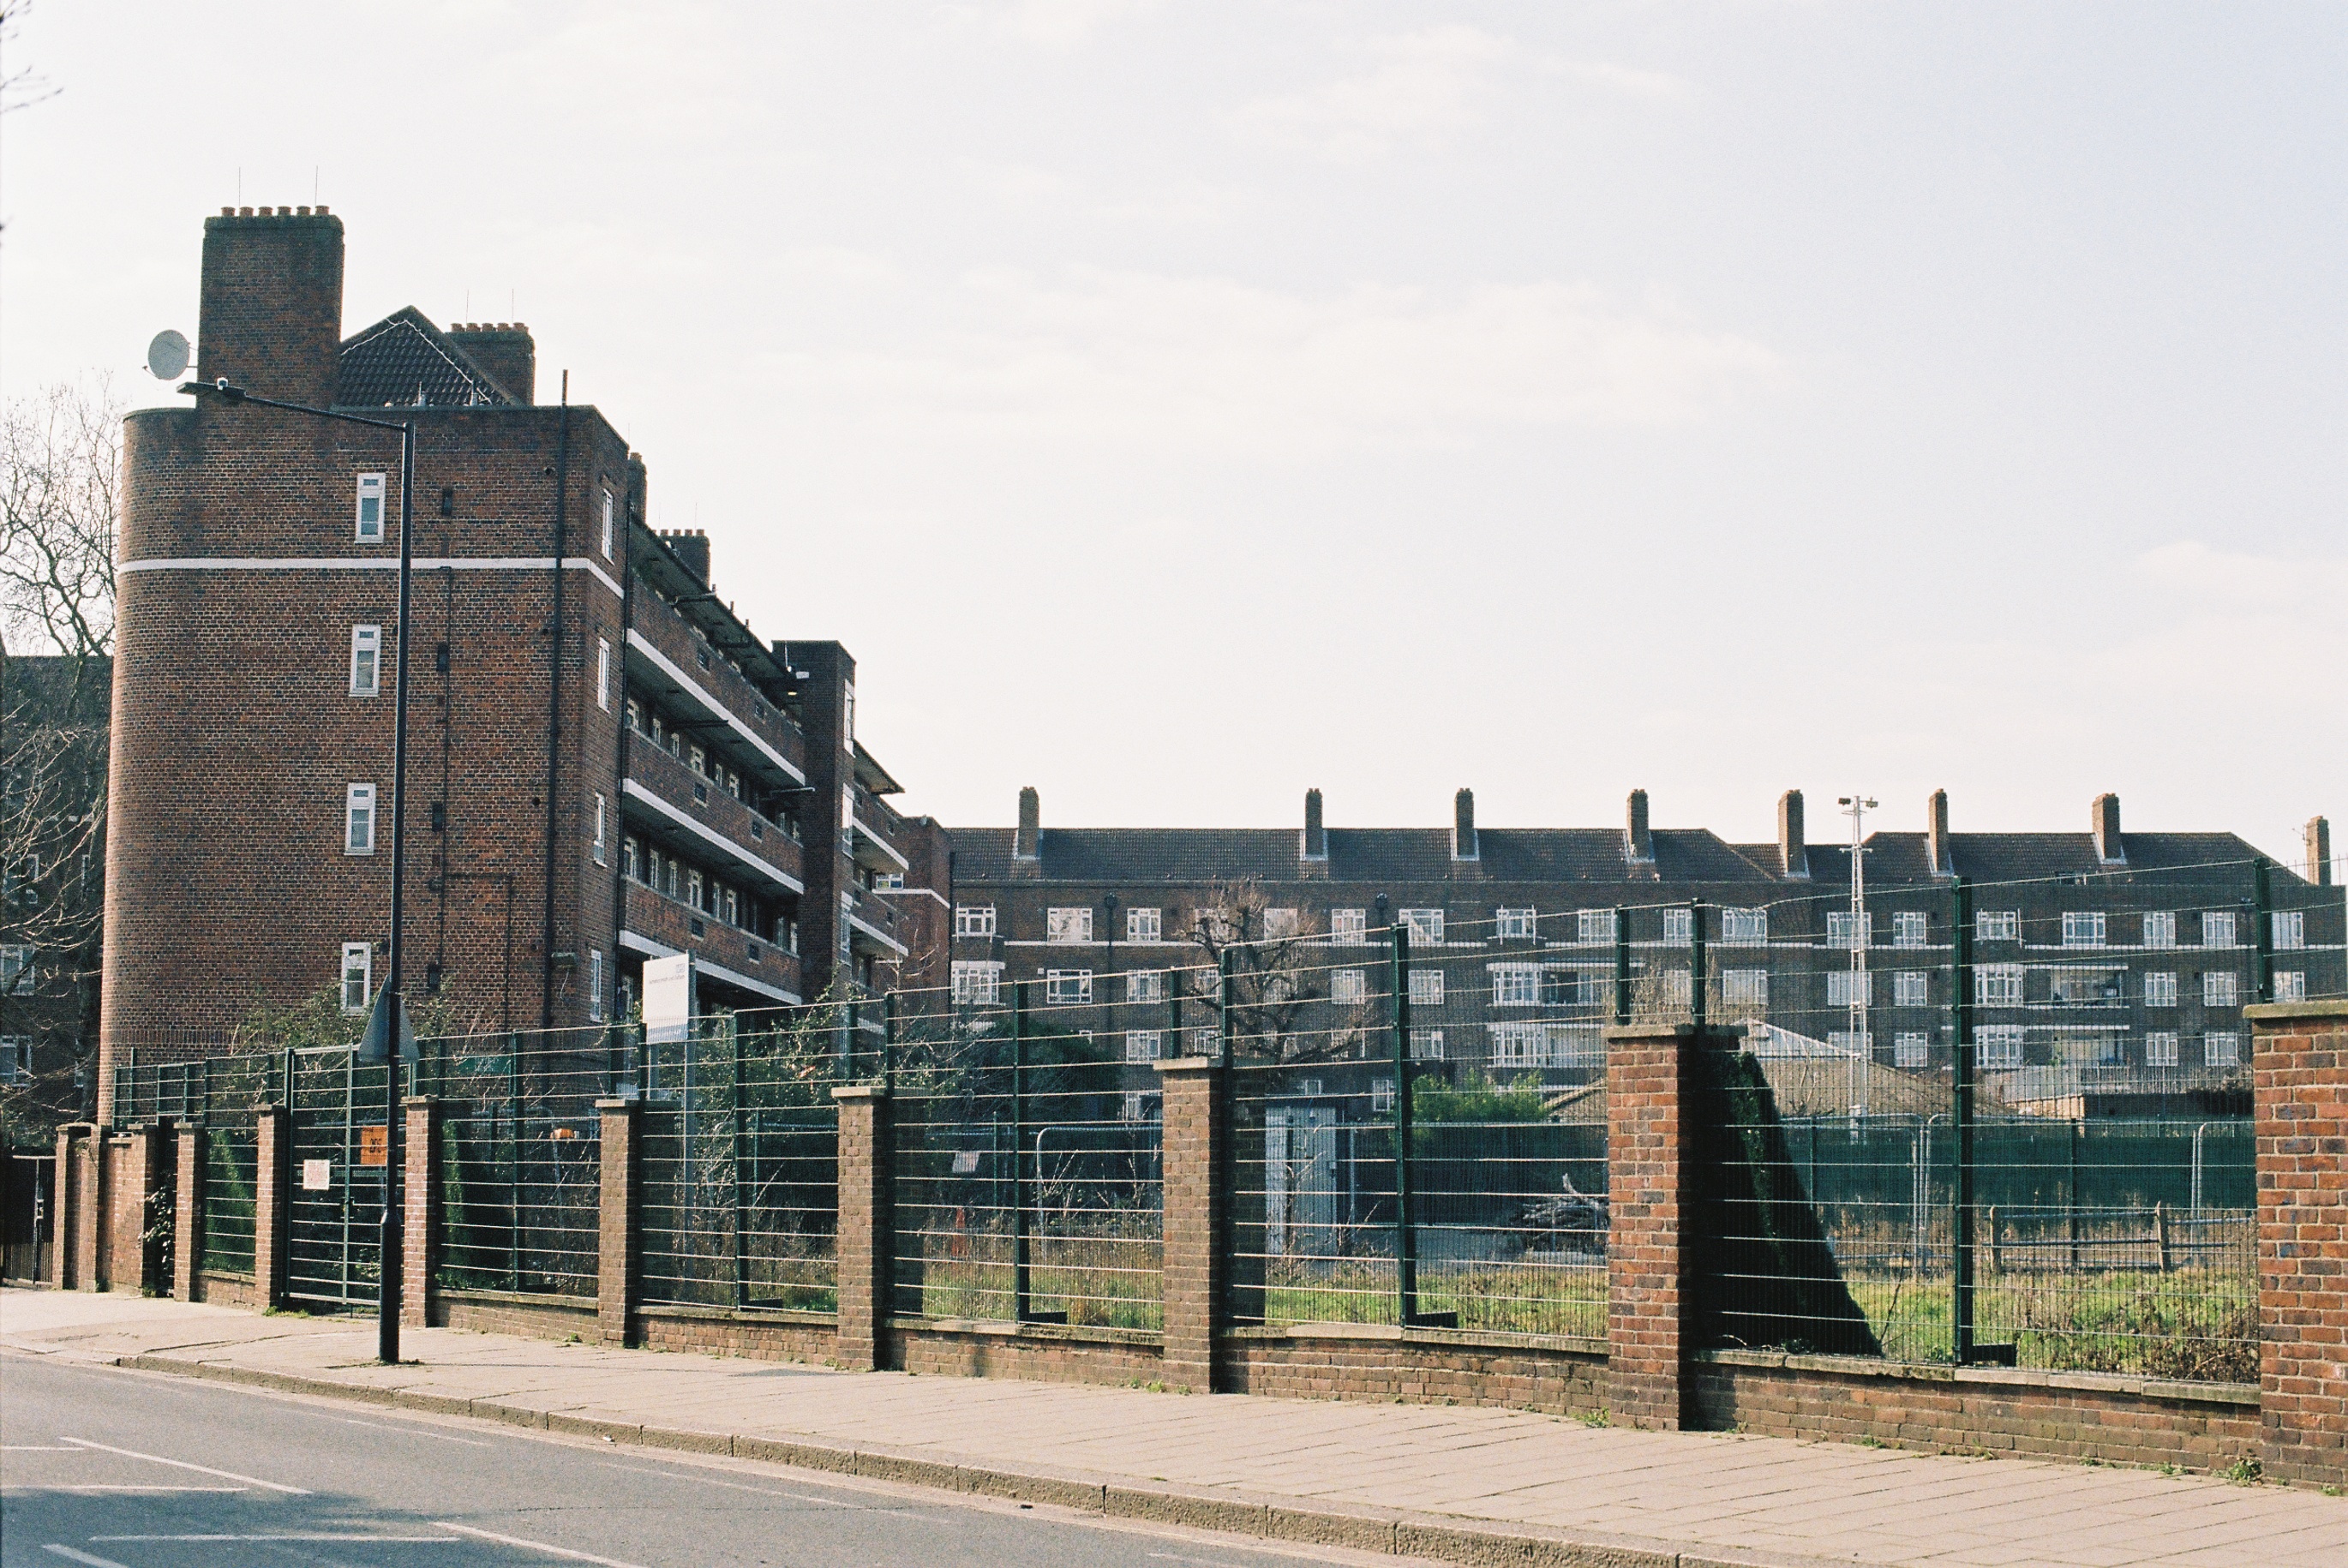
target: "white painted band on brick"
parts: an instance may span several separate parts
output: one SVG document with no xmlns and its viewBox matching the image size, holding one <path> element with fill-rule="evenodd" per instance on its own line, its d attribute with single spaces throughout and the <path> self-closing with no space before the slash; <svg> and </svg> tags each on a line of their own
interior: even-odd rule
<svg viewBox="0 0 2348 1568">
<path fill-rule="evenodd" d="M 804 882 L 735 843 L 648 789 L 633 779 L 622 780 L 623 797 L 640 801 L 668 820 L 692 833 L 793 893 L 805 893 Z"/>
<path fill-rule="evenodd" d="M 124 573 L 177 570 L 207 571 L 397 571 L 397 559 L 352 558 L 165 558 L 123 562 L 118 570 Z M 438 570 L 545 572 L 554 569 L 554 557 L 506 558 L 413 558 L 410 567 L 417 572 Z M 563 568 L 589 572 L 617 598 L 624 598 L 621 585 L 587 557 L 565 557 Z"/>
<path fill-rule="evenodd" d="M 723 981 L 790 1005 L 798 1005 L 802 999 L 798 995 L 707 961 L 696 953 L 694 957 L 697 968 Z M 623 930 L 618 938 L 618 945 L 651 957 L 671 957 L 682 951 L 632 931 Z"/>
<path fill-rule="evenodd" d="M 861 932 L 891 950 L 900 957 L 907 956 L 909 951 L 908 947 L 851 913 L 847 916 L 851 928 Z"/>
<path fill-rule="evenodd" d="M 645 656 L 653 664 L 799 784 L 806 784 L 806 776 L 715 696 L 664 655 L 639 632 L 632 627 L 627 633 L 627 645 Z"/>
<path fill-rule="evenodd" d="M 851 809 L 849 814 L 850 830 L 863 835 L 886 855 L 896 863 L 900 871 L 910 871 L 910 863 L 906 857 L 891 844 L 868 824 L 856 817 Z"/>
</svg>

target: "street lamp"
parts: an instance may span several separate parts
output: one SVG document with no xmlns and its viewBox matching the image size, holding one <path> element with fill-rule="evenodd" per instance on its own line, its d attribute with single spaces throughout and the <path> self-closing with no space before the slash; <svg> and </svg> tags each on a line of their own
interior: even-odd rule
<svg viewBox="0 0 2348 1568">
<path fill-rule="evenodd" d="M 394 699 L 395 731 L 391 803 L 391 882 L 387 972 L 369 1028 L 370 1039 L 381 1029 L 385 1042 L 386 1171 L 379 1242 L 378 1359 L 386 1366 L 398 1364 L 401 1294 L 399 1185 L 401 1153 L 400 1067 L 408 1038 L 402 990 L 405 856 L 403 800 L 407 754 L 407 681 L 409 639 L 415 436 L 413 422 L 379 419 L 258 396 L 221 377 L 211 383 L 188 382 L 177 388 L 183 394 L 214 393 L 227 405 L 247 404 L 299 413 L 328 420 L 396 431 L 401 436 L 400 509 L 396 620 L 398 634 Z"/>
</svg>

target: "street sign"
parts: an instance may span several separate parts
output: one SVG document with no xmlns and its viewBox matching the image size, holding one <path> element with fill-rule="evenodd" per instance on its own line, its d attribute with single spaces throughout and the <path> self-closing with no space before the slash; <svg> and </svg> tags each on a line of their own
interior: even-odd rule
<svg viewBox="0 0 2348 1568">
<path fill-rule="evenodd" d="M 332 1188 L 332 1161 L 326 1159 L 308 1159 L 302 1161 L 301 1177 L 302 1189 L 306 1191 L 325 1191 Z"/>
<path fill-rule="evenodd" d="M 360 1164 L 365 1167 L 386 1167 L 388 1163 L 388 1129 L 385 1126 L 361 1126 L 357 1130 L 359 1134 Z"/>
</svg>

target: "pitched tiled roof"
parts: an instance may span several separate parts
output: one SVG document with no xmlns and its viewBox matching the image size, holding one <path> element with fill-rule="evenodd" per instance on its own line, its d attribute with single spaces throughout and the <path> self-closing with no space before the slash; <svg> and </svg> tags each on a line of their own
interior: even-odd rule
<svg viewBox="0 0 2348 1568">
<path fill-rule="evenodd" d="M 2242 868 L 2260 854 L 2237 834 L 2200 832 L 2122 833 L 2126 865 L 2106 865 L 2098 857 L 2093 837 L 2085 832 L 1961 832 L 1949 835 L 1953 872 L 1973 882 L 1986 883 L 2126 872 L 2142 872 L 2187 868 Z M 1885 832 L 1869 836 L 1867 873 L 1869 882 L 1929 882 L 1931 878 L 1926 834 Z M 1813 845 L 1807 851 L 1813 882 L 1848 883 L 1850 852 L 1848 845 Z M 2276 875 L 2289 876 L 2288 869 L 2277 867 Z"/>
<path fill-rule="evenodd" d="M 343 407 L 462 407 L 511 404 L 516 400 L 420 312 L 407 306 L 345 341 L 339 349 L 335 404 Z"/>
</svg>

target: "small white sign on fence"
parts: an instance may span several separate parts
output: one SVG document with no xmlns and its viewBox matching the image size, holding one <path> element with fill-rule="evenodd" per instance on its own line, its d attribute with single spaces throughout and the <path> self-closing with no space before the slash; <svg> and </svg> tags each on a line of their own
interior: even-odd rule
<svg viewBox="0 0 2348 1568">
<path fill-rule="evenodd" d="M 332 1161 L 327 1159 L 306 1159 L 302 1162 L 301 1185 L 304 1191 L 323 1191 L 330 1190 L 332 1182 Z"/>
<path fill-rule="evenodd" d="M 643 1013 L 648 1044 L 682 1043 L 689 1038 L 689 1021 L 695 1010 L 695 992 L 693 954 L 683 954 L 645 961 L 643 967 Z"/>
</svg>

